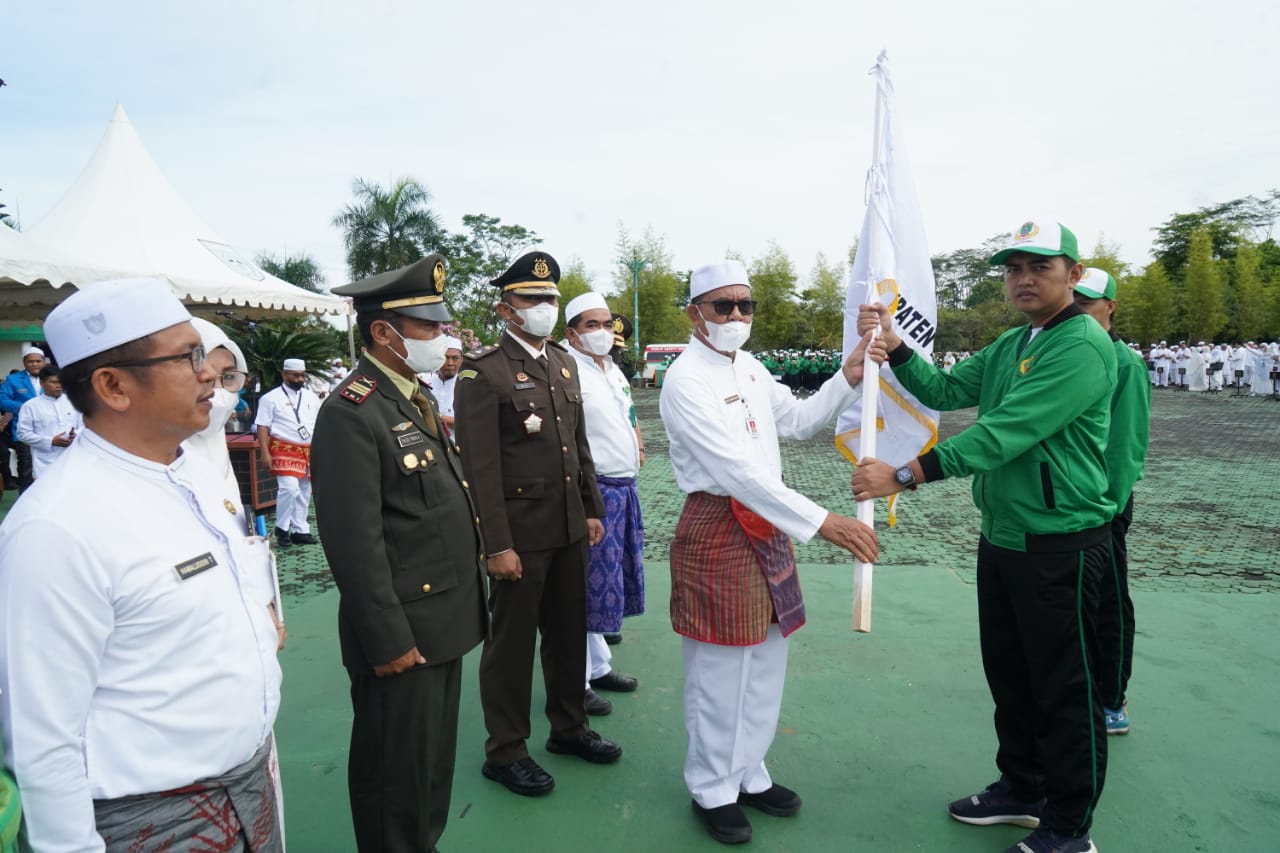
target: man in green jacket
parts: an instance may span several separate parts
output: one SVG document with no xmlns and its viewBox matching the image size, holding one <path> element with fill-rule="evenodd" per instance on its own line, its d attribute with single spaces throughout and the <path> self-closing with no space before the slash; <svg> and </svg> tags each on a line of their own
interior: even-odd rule
<svg viewBox="0 0 1280 853">
<path fill-rule="evenodd" d="M 1090 853 L 1096 850 L 1087 833 L 1103 786 L 1107 754 L 1103 703 L 1095 684 L 1099 654 L 1095 620 L 1102 576 L 1109 560 L 1110 524 L 1117 512 L 1110 496 L 1105 459 L 1112 393 L 1116 384 L 1116 352 L 1105 331 L 1073 303 L 1073 290 L 1083 274 L 1074 233 L 1050 219 L 1025 222 L 989 263 L 1004 267 L 1006 295 L 1031 322 L 1002 334 L 995 342 L 945 373 L 914 352 L 896 332 L 886 305 L 860 306 L 859 331 L 881 325 L 894 376 L 925 405 L 944 411 L 978 405 L 976 424 L 898 469 L 873 458 L 861 459 L 852 479 L 855 500 L 881 497 L 946 477 L 973 476 L 973 497 L 982 515 L 977 567 L 980 639 L 985 673 L 994 702 L 1000 779 L 980 792 L 950 804 L 951 816 L 969 824 L 1013 823 L 1036 830 L 1005 853 Z"/>
<path fill-rule="evenodd" d="M 1132 670 L 1134 629 L 1134 609 L 1127 583 L 1127 531 L 1132 521 L 1134 485 L 1142 478 L 1149 439 L 1151 389 L 1145 361 L 1114 334 L 1111 321 L 1116 307 L 1116 281 L 1107 271 L 1096 268 L 1086 268 L 1074 291 L 1074 303 L 1095 319 L 1111 337 L 1117 354 L 1117 383 L 1111 402 L 1111 427 L 1105 455 L 1109 482 L 1107 497 L 1117 506 L 1117 514 L 1111 521 L 1111 553 L 1101 586 L 1097 629 L 1101 656 L 1098 671 L 1108 735 L 1125 735 L 1130 727 L 1125 693 Z"/>
</svg>

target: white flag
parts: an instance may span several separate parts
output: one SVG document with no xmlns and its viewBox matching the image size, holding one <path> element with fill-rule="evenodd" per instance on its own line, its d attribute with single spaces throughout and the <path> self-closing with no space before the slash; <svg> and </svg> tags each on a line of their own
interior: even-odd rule
<svg viewBox="0 0 1280 853">
<path fill-rule="evenodd" d="M 859 341 L 856 326 L 858 305 L 875 300 L 891 306 L 896 332 L 922 356 L 932 358 L 937 318 L 935 286 L 929 251 L 910 170 L 897 122 L 893 89 L 886 57 L 882 51 L 871 73 L 877 82 L 876 131 L 873 161 L 867 176 L 867 207 L 847 292 L 843 339 L 846 358 Z M 938 412 L 922 405 L 901 386 L 886 363 L 879 372 L 875 457 L 895 466 L 903 465 L 937 444 Z M 855 403 L 837 419 L 836 446 L 852 461 L 858 457 L 862 423 L 861 404 Z M 890 518 L 893 522 L 893 503 L 891 499 Z M 877 392 L 866 388 L 864 394 Z"/>
</svg>

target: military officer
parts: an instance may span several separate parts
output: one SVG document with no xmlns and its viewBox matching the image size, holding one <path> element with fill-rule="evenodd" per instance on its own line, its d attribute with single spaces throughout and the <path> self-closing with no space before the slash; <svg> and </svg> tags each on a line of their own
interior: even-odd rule
<svg viewBox="0 0 1280 853">
<path fill-rule="evenodd" d="M 340 592 L 339 625 L 343 662 L 350 677 L 354 715 L 348 769 L 349 795 L 358 850 L 397 853 L 433 851 L 447 820 L 454 766 L 463 655 L 483 641 L 489 627 L 484 592 L 484 556 L 477 515 L 459 459 L 441 425 L 437 404 L 420 384 L 416 374 L 434 372 L 444 361 L 447 340 L 440 326 L 451 318 L 444 302 L 445 258 L 433 254 L 407 267 L 333 289 L 354 298 L 363 356 L 322 405 L 311 450 L 317 517 L 329 566 Z"/>
<path fill-rule="evenodd" d="M 548 339 L 557 321 L 559 268 L 553 256 L 537 250 L 518 258 L 505 273 L 490 282 L 501 292 L 494 309 L 507 326 L 499 345 L 466 354 L 455 392 L 458 444 L 473 487 L 488 553 L 493 629 L 480 661 L 481 698 L 488 735 L 483 774 L 521 795 L 538 796 L 551 792 L 555 781 L 529 755 L 532 660 L 539 630 L 542 636 L 541 659 L 547 697 L 546 712 L 550 725 L 549 752 L 575 755 L 593 763 L 611 763 L 621 756 L 621 748 L 590 730 L 585 713 L 582 680 L 586 657 L 586 547 L 602 540 L 604 507 L 586 437 L 576 363 L 560 345 Z"/>
</svg>

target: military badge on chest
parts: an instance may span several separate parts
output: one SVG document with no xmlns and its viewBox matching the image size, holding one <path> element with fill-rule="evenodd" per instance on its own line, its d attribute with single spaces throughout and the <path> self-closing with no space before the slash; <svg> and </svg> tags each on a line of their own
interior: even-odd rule
<svg viewBox="0 0 1280 853">
<path fill-rule="evenodd" d="M 537 414 L 531 413 L 524 419 L 524 424 L 527 434 L 533 435 L 541 432 L 543 420 Z"/>
</svg>

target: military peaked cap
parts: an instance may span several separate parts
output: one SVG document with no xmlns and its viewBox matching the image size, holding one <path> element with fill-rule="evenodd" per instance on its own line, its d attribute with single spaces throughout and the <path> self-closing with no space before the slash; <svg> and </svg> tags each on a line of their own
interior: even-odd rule
<svg viewBox="0 0 1280 853">
<path fill-rule="evenodd" d="M 556 284 L 560 279 L 560 269 L 558 263 L 550 254 L 540 251 L 527 253 L 519 258 L 500 276 L 491 280 L 490 284 L 500 288 L 504 293 L 510 291 L 525 295 L 560 295 Z"/>
<path fill-rule="evenodd" d="M 611 327 L 614 334 L 614 347 L 620 347 L 624 346 L 625 342 L 631 338 L 633 330 L 632 322 L 626 317 L 615 312 L 612 316 L 612 323 Z"/>
<path fill-rule="evenodd" d="M 433 253 L 406 267 L 372 276 L 366 279 L 331 289 L 334 294 L 352 297 L 357 312 L 386 310 L 417 319 L 448 323 L 453 319 L 444 302 L 446 272 L 445 257 Z"/>
</svg>

